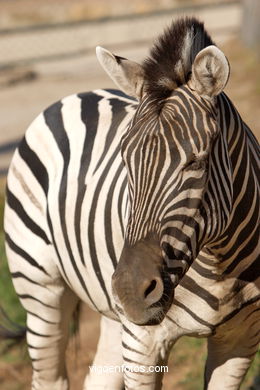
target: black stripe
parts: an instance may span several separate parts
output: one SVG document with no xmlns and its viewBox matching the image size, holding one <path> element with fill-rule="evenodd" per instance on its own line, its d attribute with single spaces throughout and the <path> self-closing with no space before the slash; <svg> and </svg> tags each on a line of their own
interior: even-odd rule
<svg viewBox="0 0 260 390">
<path fill-rule="evenodd" d="M 174 91 L 174 96 L 176 96 L 180 98 L 182 100 L 186 101 L 186 99 L 187 99 L 185 95 L 188 95 L 189 97 L 189 103 L 196 107 L 196 108 L 195 112 L 197 112 L 199 106 L 199 110 L 205 111 L 205 110 L 209 112 L 210 115 L 212 115 L 212 113 L 206 103 L 205 105 L 202 98 L 198 99 L 190 90 L 188 86 L 183 85 L 179 87 L 179 89 Z M 182 92 L 183 90 L 184 92 L 184 93 Z"/>
<path fill-rule="evenodd" d="M 9 235 L 6 232 L 5 237 L 6 241 L 10 248 L 11 249 L 25 260 L 32 266 L 36 268 L 44 273 L 49 276 L 50 276 L 45 269 L 36 262 L 30 255 L 17 245 L 13 242 Z"/>
<path fill-rule="evenodd" d="M 210 181 L 209 179 L 208 186 L 208 190 L 204 195 L 205 202 L 207 203 L 208 209 L 208 213 L 210 213 L 210 227 L 208 233 L 208 238 L 207 243 L 209 242 L 210 243 L 219 238 L 217 233 L 218 227 L 220 223 L 218 220 L 216 224 L 214 222 L 216 219 L 216 212 L 218 212 L 218 209 L 219 205 L 216 201 L 214 197 L 215 191 L 212 185 L 211 179 Z M 209 195 L 210 194 L 213 196 L 209 197 Z"/>
<path fill-rule="evenodd" d="M 239 280 L 241 280 L 247 282 L 254 282 L 258 277 L 259 279 L 259 272 L 256 272 L 256 271 L 259 266 L 260 262 L 260 256 L 256 256 L 258 257 L 253 261 L 251 265 L 250 265 L 242 272 L 240 274 L 237 278 Z"/>
<path fill-rule="evenodd" d="M 222 275 L 228 275 L 238 266 L 241 261 L 241 259 L 244 259 L 248 257 L 255 249 L 259 244 L 259 229 L 256 228 L 256 229 L 253 235 L 250 240 L 244 248 L 239 252 L 239 256 L 236 257 L 225 270 Z M 236 246 L 235 244 L 232 252 L 236 250 L 237 249 L 237 245 L 240 245 L 240 240 L 238 243 L 236 240 Z M 225 261 L 229 259 L 226 254 L 225 257 Z M 256 226 L 255 224 L 254 227 Z M 259 260 L 259 255 L 258 258 Z"/>
<path fill-rule="evenodd" d="M 91 259 L 94 270 L 97 278 L 106 298 L 109 308 L 112 309 L 111 301 L 107 290 L 105 284 L 102 274 L 98 257 L 97 255 L 95 239 L 95 230 L 96 212 L 98 200 L 102 188 L 103 182 L 107 173 L 104 170 L 96 187 L 91 208 L 89 215 L 88 234 L 88 238 L 90 254 Z"/>
<path fill-rule="evenodd" d="M 28 310 L 26 310 L 27 314 L 29 314 L 43 321 L 44 322 L 45 322 L 52 325 L 57 325 L 61 324 L 59 322 L 55 322 L 47 320 L 42 317 L 38 314 L 32 312 Z"/>
<path fill-rule="evenodd" d="M 53 334 L 49 334 L 45 335 L 46 334 L 41 334 L 32 330 L 31 328 L 27 327 L 27 332 L 37 336 L 44 337 L 49 338 L 47 337 L 51 337 L 55 336 Z"/>
<path fill-rule="evenodd" d="M 232 117 L 232 121 L 229 122 L 232 124 L 233 129 L 233 133 L 231 138 L 229 142 L 229 146 L 232 147 L 237 137 L 241 130 L 241 127 L 242 121 L 239 115 L 234 106 L 230 100 L 225 93 L 223 93 L 217 97 L 220 99 L 223 97 L 223 101 L 222 99 L 224 109 L 220 109 L 219 111 L 221 119 L 223 118 L 223 123 L 226 123 L 226 117 Z M 235 162 L 237 161 L 237 158 L 233 159 L 233 153 L 231 156 L 232 161 Z M 241 145 L 240 140 L 238 143 Z"/>
<path fill-rule="evenodd" d="M 167 234 L 167 235 L 172 237 L 180 241 L 187 246 L 187 247 L 193 256 L 194 255 L 192 251 L 191 242 L 189 239 L 189 236 L 186 234 L 180 229 L 176 227 L 168 227 L 162 231 L 163 236 L 164 235 Z M 177 252 L 177 250 L 174 251 Z M 181 257 L 176 257 L 179 258 Z"/>
<path fill-rule="evenodd" d="M 125 94 L 125 93 L 120 90 L 112 89 L 106 89 L 104 90 L 110 93 L 119 97 L 122 97 L 127 99 L 132 100 L 132 101 L 137 103 L 137 100 L 134 98 Z"/>
<path fill-rule="evenodd" d="M 54 235 L 54 232 L 51 219 L 50 217 L 48 205 L 47 206 L 46 215 L 48 224 L 50 231 L 52 239 L 52 241 L 56 254 L 58 257 L 59 262 L 62 269 L 64 279 L 66 279 L 66 281 L 68 284 L 69 286 L 69 279 L 65 270 L 63 262 L 58 249 Z"/>
<path fill-rule="evenodd" d="M 37 346 L 37 347 L 32 345 L 28 343 L 27 342 L 27 347 L 31 349 L 41 350 L 42 349 L 49 349 L 54 347 L 51 345 L 41 347 Z"/>
<path fill-rule="evenodd" d="M 199 323 L 203 325 L 208 327 L 209 329 L 214 330 L 215 326 L 206 321 L 202 318 L 201 318 L 188 308 L 188 307 L 174 299 L 173 302 L 173 304 L 181 308 L 187 313 L 194 319 Z M 168 318 L 170 318 L 169 316 L 168 314 Z"/>
<path fill-rule="evenodd" d="M 31 232 L 32 232 L 39 237 L 49 246 L 50 242 L 44 231 L 30 218 L 24 209 L 21 203 L 15 195 L 10 191 L 8 187 L 7 188 L 6 192 L 7 196 L 7 202 L 10 208 L 15 211 L 18 216 Z"/>
<path fill-rule="evenodd" d="M 40 160 L 36 154 L 29 146 L 26 141 L 25 137 L 24 137 L 19 146 L 18 150 L 21 157 L 26 163 L 32 172 L 34 176 L 42 188 L 46 196 L 47 196 L 49 185 L 49 180 L 47 171 L 45 167 Z"/>
<path fill-rule="evenodd" d="M 219 276 L 218 274 L 213 273 L 210 269 L 206 268 L 204 268 L 196 261 L 194 261 L 192 265 L 192 269 L 193 269 L 201 276 L 208 279 L 214 280 L 218 280 Z M 198 256 L 199 260 L 201 260 L 200 255 Z"/>
<path fill-rule="evenodd" d="M 147 347 L 147 345 L 139 338 L 134 334 L 123 324 L 122 325 L 122 329 L 128 334 L 135 340 L 137 341 L 144 346 Z"/>
<path fill-rule="evenodd" d="M 138 366 L 142 365 L 143 366 L 150 367 L 150 365 L 148 365 L 142 362 L 138 362 L 134 360 L 128 358 L 123 355 L 123 360 L 130 363 L 133 363 Z M 144 374 L 149 374 L 149 373 L 138 372 L 138 374 L 140 373 L 141 375 Z"/>
<path fill-rule="evenodd" d="M 28 281 L 33 284 L 34 284 L 38 286 L 42 286 L 42 285 L 31 279 L 27 276 L 21 272 L 11 272 L 12 279 L 18 278 L 22 278 Z"/>
<path fill-rule="evenodd" d="M 122 344 L 123 348 L 124 348 L 132 352 L 143 355 L 143 356 L 147 356 L 145 354 L 127 345 L 126 343 L 122 342 Z"/>
<path fill-rule="evenodd" d="M 201 110 L 199 110 L 194 107 L 196 114 L 193 122 L 192 122 L 188 112 L 186 111 L 185 106 L 187 103 L 187 99 L 185 95 L 180 94 L 181 102 L 176 99 L 173 100 L 172 103 L 174 107 L 178 107 L 181 115 L 178 115 L 178 121 L 173 125 L 177 125 L 176 130 L 182 130 L 180 131 L 175 131 L 175 134 L 183 148 L 187 156 L 188 155 L 192 155 L 193 150 L 190 142 L 184 142 L 190 139 L 190 131 L 193 138 L 196 146 L 198 142 L 198 137 L 197 133 L 193 128 L 200 129 L 204 127 L 204 125 Z M 191 101 L 188 103 L 192 103 Z M 189 128 L 189 132 L 188 131 Z"/>
<path fill-rule="evenodd" d="M 82 205 L 86 191 L 86 187 L 85 180 L 87 172 L 88 171 L 92 155 L 93 147 L 98 125 L 99 118 L 98 105 L 99 101 L 103 99 L 103 98 L 93 93 L 84 93 L 76 95 L 81 99 L 81 119 L 85 126 L 86 131 L 85 136 L 80 165 L 80 169 L 78 177 L 78 192 L 76 201 L 75 212 L 75 232 L 77 244 L 82 264 L 85 265 L 85 261 L 83 251 L 81 236 L 81 229 L 80 224 L 82 217 Z"/>
<path fill-rule="evenodd" d="M 44 302 L 43 302 L 37 298 L 29 294 L 18 294 L 17 292 L 18 297 L 23 300 L 24 299 L 30 299 L 36 301 L 42 305 L 44 306 L 58 311 L 60 309 L 57 307 L 55 307 L 51 305 L 47 304 Z"/>
<path fill-rule="evenodd" d="M 213 295 L 202 287 L 197 284 L 193 279 L 186 275 L 185 276 L 181 282 L 181 286 L 190 291 L 194 293 L 195 292 L 197 296 L 205 301 L 212 309 L 217 310 L 219 309 L 219 300 Z"/>
<path fill-rule="evenodd" d="M 93 200 L 90 211 L 89 216 L 88 235 L 88 239 L 91 257 L 92 264 L 101 287 L 106 297 L 108 305 L 112 310 L 111 301 L 105 285 L 100 266 L 99 261 L 97 256 L 95 238 L 95 231 L 96 213 L 98 201 L 102 190 L 102 187 L 106 178 L 115 159 L 118 155 L 120 146 L 118 146 L 109 160 L 105 168 L 102 172 L 96 185 L 95 192 L 93 196 Z"/>
<path fill-rule="evenodd" d="M 39 358 L 30 358 L 32 362 L 32 363 L 45 361 L 50 359 L 54 357 L 56 358 L 57 357 L 57 353 L 54 352 L 54 355 L 46 356 Z"/>
<path fill-rule="evenodd" d="M 253 316 L 256 312 L 260 311 L 260 307 L 255 308 L 252 312 L 251 312 L 248 314 L 244 320 L 245 321 L 247 321 L 249 317 L 251 317 L 252 314 Z"/>
<path fill-rule="evenodd" d="M 124 119 L 126 117 L 127 113 L 125 109 L 129 104 L 125 102 L 121 101 L 117 99 L 109 99 L 110 104 L 112 108 L 112 119 L 110 127 L 107 133 L 107 135 L 103 152 L 99 160 L 96 165 L 94 172 L 94 173 L 97 171 L 101 164 L 104 160 L 111 145 L 115 137 L 119 127 L 121 123 Z"/>
<path fill-rule="evenodd" d="M 115 174 L 110 186 L 105 206 L 105 213 L 104 217 L 105 229 L 105 237 L 107 249 L 111 260 L 115 269 L 117 265 L 117 261 L 118 261 L 113 243 L 112 219 L 112 204 L 114 192 L 118 179 L 121 173 L 123 168 L 123 164 L 121 163 L 118 168 L 116 174 Z M 120 208 L 120 202 L 117 207 Z"/>
<path fill-rule="evenodd" d="M 125 213 L 123 209 L 122 210 L 123 199 L 124 195 L 127 190 L 127 177 L 125 177 L 122 183 L 122 185 L 120 189 L 120 192 L 118 200 L 119 212 L 120 225 L 122 237 L 124 237 L 125 233 L 124 224 L 125 217 Z"/>
<path fill-rule="evenodd" d="M 67 193 L 68 171 L 68 167 L 70 159 L 70 149 L 69 140 L 66 132 L 64 127 L 62 113 L 61 111 L 62 107 L 62 102 L 57 102 L 44 111 L 44 117 L 46 123 L 53 135 L 59 148 L 63 158 L 63 169 L 61 181 L 58 195 L 59 201 L 59 209 L 61 224 L 62 232 L 64 237 L 65 243 L 69 256 L 71 262 L 74 270 L 80 282 L 82 287 L 93 304 L 94 304 L 91 298 L 83 278 L 77 267 L 77 266 L 70 244 L 66 223 L 66 197 Z M 62 260 L 60 257 L 60 261 L 62 264 Z"/>
<path fill-rule="evenodd" d="M 33 367 L 33 371 L 37 372 L 38 373 L 42 372 L 46 373 L 46 371 L 54 369 L 53 368 L 53 364 L 50 366 L 49 367 L 45 366 L 44 367 L 44 368 L 39 369 L 35 367 L 35 366 L 32 362 Z M 32 390 L 38 390 L 38 386 L 37 388 L 35 387 L 34 386 L 35 385 L 32 385 L 33 387 L 32 386 Z"/>
<path fill-rule="evenodd" d="M 216 326 L 219 326 L 225 323 L 234 317 L 237 313 L 242 312 L 242 309 L 250 305 L 259 301 L 260 299 L 260 294 L 258 294 L 258 295 L 252 298 L 240 305 L 235 309 L 223 318 Z"/>
</svg>

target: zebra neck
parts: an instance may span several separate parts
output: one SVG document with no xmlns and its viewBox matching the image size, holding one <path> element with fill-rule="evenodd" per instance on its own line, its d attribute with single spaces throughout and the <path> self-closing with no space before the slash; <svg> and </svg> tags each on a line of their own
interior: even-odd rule
<svg viewBox="0 0 260 390">
<path fill-rule="evenodd" d="M 257 156 L 259 152 L 259 147 L 256 140 L 250 130 L 242 120 L 236 109 L 226 95 L 222 94 L 219 99 L 220 110 L 219 123 L 221 130 L 220 136 L 217 141 L 214 148 L 212 167 L 209 182 L 209 191 L 208 196 L 214 198 L 213 207 L 215 207 L 215 218 L 210 214 L 211 221 L 213 219 L 213 226 L 210 239 L 207 245 L 210 251 L 228 269 L 231 264 L 241 251 L 245 252 L 257 246 L 258 235 L 257 230 L 257 220 L 259 217 L 259 204 L 257 203 L 259 170 Z M 250 237 L 247 243 L 244 239 L 244 236 Z M 216 196 L 213 195 L 216 189 Z"/>
<path fill-rule="evenodd" d="M 220 115 L 219 120 L 219 125 L 221 130 L 216 139 L 211 151 L 209 163 L 209 173 L 207 187 L 204 196 L 204 201 L 203 201 L 206 218 L 205 241 L 211 245 L 220 239 L 224 234 L 229 221 L 232 210 L 233 198 L 233 189 L 232 166 L 230 159 L 228 142 L 227 141 L 227 130 L 223 125 L 223 119 Z"/>
</svg>

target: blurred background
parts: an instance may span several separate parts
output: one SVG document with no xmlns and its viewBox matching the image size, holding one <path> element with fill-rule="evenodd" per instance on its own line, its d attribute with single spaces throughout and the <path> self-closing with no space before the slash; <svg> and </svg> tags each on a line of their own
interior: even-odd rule
<svg viewBox="0 0 260 390">
<path fill-rule="evenodd" d="M 154 40 L 172 20 L 182 15 L 192 15 L 202 20 L 216 43 L 224 52 L 228 58 L 231 66 L 231 76 L 226 91 L 238 109 L 242 117 L 259 139 L 260 135 L 260 75 L 259 68 L 260 46 L 260 0 L 211 0 L 27 0 L 0 0 L 0 257 L 0 303 L 13 320 L 23 324 L 25 320 L 25 314 L 19 304 L 12 288 L 5 257 L 2 224 L 5 178 L 13 151 L 30 123 L 42 110 L 55 101 L 67 95 L 99 88 L 114 87 L 112 82 L 101 69 L 95 57 L 95 46 L 100 45 L 121 56 L 130 58 L 138 62 L 146 57 Z M 164 382 L 164 390 L 198 390 L 202 388 L 203 369 L 206 355 L 206 340 L 183 338 L 177 343 L 170 356 L 169 371 Z M 72 390 L 81 389 L 84 376 L 94 356 L 98 333 L 98 316 L 85 307 L 81 317 L 80 335 L 76 340 L 72 339 L 68 352 L 68 361 Z M 29 389 L 31 374 L 30 362 L 25 347 L 16 347 L 0 356 L 0 390 L 22 390 Z M 259 354 L 247 377 L 242 389 L 260 390 L 259 371 L 260 359 Z"/>
</svg>

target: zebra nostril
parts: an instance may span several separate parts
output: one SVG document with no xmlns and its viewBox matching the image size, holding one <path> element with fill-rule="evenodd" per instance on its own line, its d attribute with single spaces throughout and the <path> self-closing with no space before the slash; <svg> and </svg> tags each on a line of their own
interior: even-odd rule
<svg viewBox="0 0 260 390">
<path fill-rule="evenodd" d="M 144 293 L 144 296 L 146 299 L 148 295 L 155 289 L 157 284 L 156 280 L 152 280 L 150 284 L 147 288 Z"/>
<path fill-rule="evenodd" d="M 163 281 L 158 277 L 159 278 L 154 278 L 149 284 L 144 291 L 144 301 L 147 306 L 150 306 L 160 300 L 163 294 L 164 288 Z"/>
</svg>

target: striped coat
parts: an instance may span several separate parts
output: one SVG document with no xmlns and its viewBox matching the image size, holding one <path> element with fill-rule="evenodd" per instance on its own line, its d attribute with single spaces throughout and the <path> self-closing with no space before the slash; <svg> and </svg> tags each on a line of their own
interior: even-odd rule
<svg viewBox="0 0 260 390">
<path fill-rule="evenodd" d="M 168 353 L 176 340 L 183 335 L 208 337 L 208 357 L 205 370 L 205 388 L 209 390 L 238 389 L 259 345 L 259 274 L 257 270 L 259 191 L 258 180 L 259 148 L 251 132 L 241 119 L 233 105 L 222 91 L 228 78 L 227 64 L 220 50 L 212 46 L 208 36 L 196 19 L 182 21 L 173 26 L 161 45 L 165 52 L 168 38 L 178 37 L 184 48 L 172 61 L 179 73 L 171 80 L 166 72 L 163 77 L 147 65 L 140 69 L 139 65 L 98 48 L 98 58 L 111 76 L 124 91 L 140 100 L 140 103 L 119 91 L 99 90 L 85 94 L 72 95 L 51 106 L 35 119 L 15 153 L 7 178 L 7 202 L 5 211 L 6 248 L 14 286 L 27 312 L 27 342 L 33 366 L 32 389 L 66 390 L 69 388 L 63 353 L 67 345 L 69 319 L 80 299 L 102 314 L 101 334 L 95 361 L 95 365 L 128 365 L 124 372 L 114 372 L 113 375 L 97 375 L 92 371 L 86 379 L 84 389 L 120 389 L 124 384 L 127 389 L 150 389 L 161 388 L 161 376 L 149 368 L 167 361 Z M 155 113 L 148 110 L 155 105 L 161 109 L 155 114 L 167 121 L 177 107 L 181 131 L 174 133 L 174 147 L 181 156 L 177 164 L 170 152 L 167 155 L 175 164 L 172 175 L 165 180 L 166 165 L 157 165 L 156 155 L 161 162 L 158 143 L 144 166 L 145 159 L 133 158 L 149 149 L 149 143 L 159 138 L 145 137 L 147 122 L 153 134 Z M 162 277 L 156 275 L 145 291 L 144 305 L 139 297 L 144 263 L 154 258 L 158 262 Z M 188 48 L 193 51 L 192 75 L 199 74 L 181 83 L 178 77 L 186 72 L 186 62 L 184 61 Z M 199 149 L 203 143 L 207 147 L 207 159 L 189 154 L 189 150 Z M 213 63 L 207 63 L 207 81 L 202 83 L 200 71 L 206 58 L 213 56 Z M 198 132 L 198 141 L 190 148 L 187 145 L 194 142 L 192 138 L 183 137 L 184 132 Z M 159 223 L 155 208 L 156 194 L 161 197 Z M 158 178 L 159 190 L 144 194 Z M 166 127 L 159 126 L 157 131 L 168 142 Z M 222 82 L 207 85 L 212 74 Z M 189 212 L 196 209 L 198 195 L 202 203 L 195 215 Z M 148 326 L 151 314 L 158 320 L 154 326 Z M 134 124 L 139 121 L 145 132 L 137 132 Z M 177 198 L 171 199 L 169 191 L 178 189 Z M 150 212 L 147 225 L 145 219 L 144 204 Z M 148 262 L 144 272 L 149 273 L 154 261 Z M 153 167 L 161 168 L 159 176 L 154 174 Z M 213 99 L 205 99 L 205 93 L 212 93 Z M 180 72 L 180 62 L 185 63 L 184 72 Z M 135 288 L 123 289 L 138 281 Z M 211 128 L 218 133 L 213 137 L 210 136 Z M 152 83 L 141 83 L 147 76 Z M 150 239 L 151 232 L 156 235 L 155 241 Z M 158 66 L 155 53 L 153 66 Z M 176 187 L 168 186 L 172 179 Z M 160 79 L 152 80 L 151 73 Z M 110 280 L 113 273 L 113 292 Z M 219 76 L 217 65 L 223 70 Z M 171 205 L 163 215 L 164 207 Z M 191 228 L 197 233 L 189 235 Z M 189 39 L 197 45 L 190 46 Z M 135 367 L 145 367 L 144 372 Z M 132 308 L 131 291 L 134 293 Z M 158 291 L 162 285 L 161 298 Z"/>
</svg>

